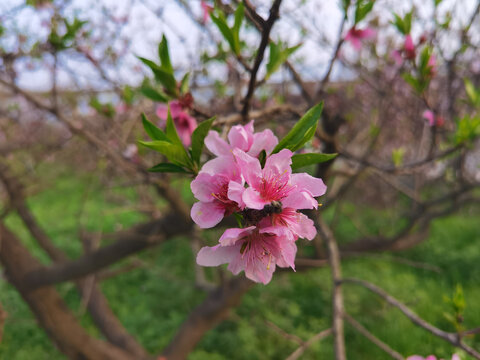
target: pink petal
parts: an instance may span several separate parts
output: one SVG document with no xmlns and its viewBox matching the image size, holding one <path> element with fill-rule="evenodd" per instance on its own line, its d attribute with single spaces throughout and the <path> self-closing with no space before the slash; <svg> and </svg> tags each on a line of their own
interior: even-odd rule
<svg viewBox="0 0 480 360">
<path fill-rule="evenodd" d="M 242 198 L 245 188 L 242 184 L 235 181 L 230 181 L 228 187 L 228 191 L 227 195 L 230 200 L 235 201 L 238 205 L 240 209 L 244 209 L 246 205 L 245 204 Z"/>
<path fill-rule="evenodd" d="M 241 173 L 249 185 L 255 188 L 259 187 L 261 183 L 261 177 L 262 171 L 260 163 L 258 159 L 251 156 L 239 149 L 234 149 L 233 153 L 240 169 Z"/>
<path fill-rule="evenodd" d="M 249 226 L 251 227 L 243 228 L 230 228 L 225 231 L 222 235 L 219 240 L 219 243 L 223 246 L 229 246 L 234 245 L 237 241 L 242 239 L 249 235 L 255 228 L 255 226 Z"/>
<path fill-rule="evenodd" d="M 291 240 L 286 237 L 277 237 L 277 242 L 281 250 L 281 257 L 277 261 L 277 265 L 281 267 L 290 267 L 295 270 L 295 259 L 297 248 L 295 242 Z"/>
<path fill-rule="evenodd" d="M 256 282 L 260 282 L 266 285 L 271 281 L 273 273 L 275 270 L 275 263 L 272 262 L 269 267 L 265 266 L 262 262 L 258 261 L 251 262 L 253 263 L 248 263 L 245 267 L 245 273 L 246 277 Z"/>
<path fill-rule="evenodd" d="M 193 220 L 199 227 L 204 228 L 210 228 L 218 224 L 222 220 L 224 216 L 225 210 L 221 205 L 215 202 L 196 202 L 192 207 L 191 212 L 191 216 Z"/>
<path fill-rule="evenodd" d="M 361 39 L 367 39 L 372 38 L 376 35 L 376 31 L 374 29 L 370 28 L 366 27 L 368 28 L 362 29 L 364 30 L 359 30 L 359 35 L 357 36 Z"/>
<path fill-rule="evenodd" d="M 403 63 L 403 59 L 399 51 L 397 50 L 393 50 L 390 54 L 391 58 L 394 60 L 397 65 L 401 65 Z"/>
<path fill-rule="evenodd" d="M 287 173 L 291 173 L 291 162 L 292 164 L 291 158 L 293 154 L 290 150 L 284 149 L 279 152 L 268 157 L 267 157 L 264 169 L 264 174 L 269 174 L 271 173 L 279 175 Z"/>
<path fill-rule="evenodd" d="M 408 34 L 407 36 L 406 34 L 404 46 L 405 51 L 410 52 L 414 52 L 415 50 L 415 46 L 413 42 L 413 40 L 410 34 Z"/>
<path fill-rule="evenodd" d="M 326 193 L 327 188 L 322 179 L 314 177 L 306 173 L 300 173 L 296 174 L 291 174 L 291 183 L 296 186 L 298 190 L 306 190 L 311 193 L 313 197 L 321 196 Z"/>
<path fill-rule="evenodd" d="M 209 161 L 203 165 L 201 172 L 205 172 L 214 176 L 222 175 L 226 177 L 230 180 L 233 180 L 238 182 L 242 182 L 241 173 L 240 175 L 240 170 L 233 160 L 231 156 L 220 156 Z"/>
<path fill-rule="evenodd" d="M 247 153 L 254 157 L 258 157 L 258 156 L 262 150 L 266 151 L 267 155 L 270 154 L 278 143 L 278 139 L 269 128 L 263 131 L 253 135 L 253 143 L 250 149 Z"/>
<path fill-rule="evenodd" d="M 422 115 L 428 122 L 430 126 L 434 126 L 435 122 L 435 117 L 434 113 L 430 110 L 425 110 Z"/>
<path fill-rule="evenodd" d="M 230 156 L 231 154 L 231 149 L 227 142 L 221 138 L 217 131 L 210 131 L 209 132 L 205 139 L 205 145 L 210 152 L 217 156 Z"/>
<path fill-rule="evenodd" d="M 297 191 L 290 193 L 287 197 L 282 200 L 283 207 L 287 208 L 287 207 L 295 209 L 307 209 L 318 208 L 318 203 L 308 192 L 302 191 Z"/>
<path fill-rule="evenodd" d="M 258 191 L 251 187 L 249 187 L 243 192 L 242 199 L 246 207 L 253 209 L 261 210 L 265 207 L 264 206 L 270 203 L 269 201 L 263 199 Z"/>
<path fill-rule="evenodd" d="M 459 356 L 460 355 L 454 354 L 453 353 L 451 360 L 461 360 Z"/>
<path fill-rule="evenodd" d="M 159 104 L 156 108 L 156 114 L 158 118 L 164 121 L 166 121 L 167 117 L 168 109 L 167 105 L 163 104 Z"/>
<path fill-rule="evenodd" d="M 183 110 L 183 109 L 179 101 L 177 100 L 173 100 L 175 101 L 170 101 L 168 104 L 170 109 L 170 113 L 172 118 L 175 118 L 179 116 Z"/>
<path fill-rule="evenodd" d="M 228 134 L 229 144 L 230 142 L 231 147 L 235 148 L 239 148 L 239 149 L 244 151 L 248 151 L 253 141 L 253 132 L 249 133 L 245 127 L 240 125 L 236 125 L 231 128 Z"/>
<path fill-rule="evenodd" d="M 190 186 L 193 194 L 195 198 L 203 202 L 211 202 L 215 199 L 212 194 L 216 193 L 218 189 L 218 183 L 213 180 L 218 179 L 214 176 L 207 173 L 202 172 L 197 175 L 197 177 L 191 182 Z"/>
<path fill-rule="evenodd" d="M 304 214 L 298 212 L 297 214 L 296 222 L 290 223 L 289 222 L 289 226 L 292 230 L 298 237 L 305 238 L 308 240 L 311 240 L 315 238 L 317 232 L 313 221 Z"/>
<path fill-rule="evenodd" d="M 360 51 L 362 46 L 362 45 L 361 41 L 357 38 L 355 37 L 353 37 L 349 39 L 350 43 L 351 43 L 355 50 Z"/>
<path fill-rule="evenodd" d="M 238 247 L 224 247 L 220 245 L 217 245 L 213 247 L 205 247 L 201 248 L 197 255 L 196 260 L 197 264 L 204 266 L 218 266 L 222 264 L 228 263 L 232 261 L 239 251 Z"/>
</svg>

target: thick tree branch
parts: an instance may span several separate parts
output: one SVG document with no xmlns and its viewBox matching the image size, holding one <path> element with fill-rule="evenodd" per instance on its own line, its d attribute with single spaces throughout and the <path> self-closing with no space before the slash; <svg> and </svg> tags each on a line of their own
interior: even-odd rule
<svg viewBox="0 0 480 360">
<path fill-rule="evenodd" d="M 130 230 L 118 234 L 116 241 L 112 244 L 101 248 L 89 254 L 84 255 L 75 260 L 65 263 L 54 265 L 52 267 L 39 269 L 30 273 L 26 274 L 24 281 L 30 288 L 36 288 L 61 282 L 80 278 L 93 273 L 122 259 L 128 256 L 141 251 L 149 247 L 162 243 L 164 240 L 177 235 L 190 233 L 192 226 L 191 222 L 185 223 L 182 218 L 175 213 L 171 213 L 158 220 L 137 226 Z"/>
<path fill-rule="evenodd" d="M 197 308 L 192 311 L 175 336 L 170 344 L 167 346 L 162 355 L 169 360 L 178 360 L 185 359 L 190 352 L 206 332 L 225 319 L 228 315 L 230 310 L 240 304 L 242 297 L 254 283 L 242 276 L 233 278 L 210 293 L 207 297 Z"/>
<path fill-rule="evenodd" d="M 35 315 L 38 321 L 62 352 L 72 359 L 99 360 L 129 360 L 138 359 L 115 346 L 96 339 L 87 334 L 67 308 L 53 286 L 31 291 L 23 282 L 23 278 L 26 273 L 42 268 L 41 264 L 30 255 L 28 251 L 7 228 L 0 224 L 0 239 L 2 246 L 0 250 L 0 261 L 5 269 L 8 280 L 16 287 Z"/>
<path fill-rule="evenodd" d="M 142 359 L 147 357 L 146 351 L 136 340 L 133 336 L 129 334 L 112 311 L 107 300 L 93 278 L 91 283 L 87 286 L 87 279 L 80 279 L 76 281 L 77 288 L 84 298 L 88 292 L 87 308 L 94 322 L 100 330 L 111 343 L 121 348 Z M 23 187 L 21 183 L 8 174 L 6 166 L 0 164 L 0 179 L 3 183 L 9 195 L 11 202 L 30 233 L 37 241 L 41 247 L 55 263 L 65 263 L 69 260 L 65 253 L 56 247 L 51 240 L 38 223 L 25 202 Z"/>
</svg>

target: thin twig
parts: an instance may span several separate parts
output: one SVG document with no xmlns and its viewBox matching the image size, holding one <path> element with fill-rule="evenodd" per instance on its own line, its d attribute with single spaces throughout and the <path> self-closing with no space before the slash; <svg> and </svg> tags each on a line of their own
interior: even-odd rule
<svg viewBox="0 0 480 360">
<path fill-rule="evenodd" d="M 333 286 L 332 296 L 333 316 L 333 324 L 332 326 L 334 338 L 335 356 L 335 360 L 346 360 L 346 352 L 344 334 L 343 314 L 344 310 L 343 296 L 341 286 L 341 281 L 342 277 L 341 272 L 341 266 L 339 249 L 333 234 L 328 226 L 320 216 L 318 216 L 318 230 L 319 234 L 326 244 L 328 249 L 328 257 L 331 269 Z"/>
<path fill-rule="evenodd" d="M 315 335 L 305 342 L 298 348 L 289 356 L 285 359 L 288 360 L 296 360 L 312 345 L 316 342 L 332 334 L 332 329 L 330 328 L 325 330 L 324 330 L 319 333 Z"/>
<path fill-rule="evenodd" d="M 379 339 L 370 332 L 352 317 L 348 313 L 344 313 L 345 320 L 360 333 L 369 340 L 393 358 L 399 360 L 404 360 L 404 357 L 396 351 L 391 348 L 385 343 Z"/>
<path fill-rule="evenodd" d="M 269 35 L 274 23 L 278 18 L 280 5 L 282 0 L 275 0 L 270 9 L 270 13 L 269 17 L 263 26 L 261 42 L 255 60 L 254 65 L 252 69 L 247 93 L 244 99 L 244 104 L 241 112 L 244 122 L 248 122 L 248 114 L 252 97 L 256 86 L 256 76 L 259 69 L 260 65 L 263 60 L 264 54 L 269 41 Z"/>
<path fill-rule="evenodd" d="M 416 325 L 426 330 L 432 334 L 450 343 L 455 346 L 460 348 L 476 359 L 480 359 L 480 353 L 474 349 L 463 343 L 459 334 L 446 332 L 432 325 L 420 317 L 404 304 L 377 286 L 364 280 L 352 278 L 345 278 L 340 282 L 345 283 L 350 283 L 362 286 L 381 297 L 391 305 L 397 308 Z"/>
</svg>

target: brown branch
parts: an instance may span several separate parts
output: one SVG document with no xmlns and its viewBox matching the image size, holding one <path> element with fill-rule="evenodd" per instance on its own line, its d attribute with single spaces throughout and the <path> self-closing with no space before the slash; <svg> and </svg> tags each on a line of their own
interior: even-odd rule
<svg viewBox="0 0 480 360">
<path fill-rule="evenodd" d="M 379 339 L 370 332 L 352 317 L 348 314 L 344 312 L 344 317 L 347 321 L 353 327 L 366 338 L 376 345 L 385 352 L 393 358 L 399 360 L 404 360 L 404 357 L 396 351 L 391 348 L 385 343 Z"/>
<path fill-rule="evenodd" d="M 111 343 L 123 349 L 140 358 L 146 358 L 147 354 L 145 350 L 127 330 L 122 325 L 111 309 L 106 299 L 98 286 L 96 285 L 94 276 L 86 279 L 80 279 L 75 283 L 89 312 L 94 322 L 99 329 Z M 55 263 L 66 263 L 69 259 L 61 250 L 56 247 L 48 236 L 37 222 L 35 218 L 26 204 L 24 197 L 24 193 L 22 184 L 8 174 L 6 166 L 0 164 L 0 177 L 9 195 L 11 202 L 30 233 L 37 241 L 40 246 L 49 256 Z"/>
<path fill-rule="evenodd" d="M 334 336 L 335 358 L 337 360 L 346 360 L 346 355 L 343 318 L 344 309 L 343 296 L 341 286 L 341 281 L 342 277 L 341 270 L 340 253 L 335 239 L 333 234 L 328 226 L 320 216 L 318 216 L 318 222 L 317 222 L 319 234 L 326 244 L 328 251 L 328 257 L 332 273 L 333 291 L 332 289 L 333 323 L 332 327 Z"/>
<path fill-rule="evenodd" d="M 42 269 L 42 265 L 30 255 L 28 251 L 13 234 L 7 228 L 0 224 L 0 237 L 2 246 L 0 250 L 0 261 L 4 268 L 9 281 L 20 293 L 29 306 L 41 325 L 63 353 L 72 359 L 96 360 L 100 359 L 109 360 L 128 360 L 139 359 L 134 357 L 118 347 L 91 337 L 85 331 L 70 312 L 57 292 L 52 286 L 36 290 L 31 290 L 23 282 L 24 275 L 29 272 Z"/>
<path fill-rule="evenodd" d="M 270 9 L 269 17 L 262 28 L 262 36 L 260 44 L 254 63 L 254 65 L 251 71 L 250 79 L 248 88 L 247 93 L 244 99 L 244 104 L 241 112 L 244 122 L 248 122 L 248 114 L 252 97 L 256 86 L 256 78 L 260 65 L 263 60 L 264 54 L 267 46 L 269 42 L 269 38 L 270 32 L 275 22 L 278 18 L 280 5 L 282 0 L 275 0 L 272 5 Z"/>
<path fill-rule="evenodd" d="M 192 226 L 191 222 L 187 223 L 183 222 L 183 218 L 174 213 L 166 215 L 161 219 L 137 226 L 130 230 L 117 234 L 117 240 L 112 244 L 101 248 L 89 254 L 84 255 L 75 260 L 51 266 L 52 267 L 39 269 L 30 273 L 26 274 L 24 281 L 32 288 L 36 288 L 70 280 L 77 279 L 96 272 L 101 269 L 114 263 L 128 256 L 141 251 L 149 247 L 160 244 L 165 240 L 176 235 L 190 233 Z"/>
<path fill-rule="evenodd" d="M 440 338 L 463 350 L 476 359 L 480 359 L 480 353 L 474 349 L 463 343 L 459 334 L 446 332 L 432 325 L 420 317 L 404 304 L 377 286 L 364 280 L 352 278 L 345 278 L 340 282 L 345 283 L 350 283 L 362 286 L 381 297 L 391 305 L 397 308 L 409 319 L 416 325 L 426 330 L 435 336 Z"/>
<path fill-rule="evenodd" d="M 332 334 L 332 330 L 331 328 L 322 331 L 309 339 L 305 342 L 291 354 L 285 359 L 287 360 L 296 360 L 312 345 L 316 342 Z"/>
<path fill-rule="evenodd" d="M 228 317 L 229 311 L 233 307 L 238 306 L 243 296 L 254 283 L 242 276 L 233 278 L 210 293 L 204 301 L 196 308 L 192 311 L 175 336 L 172 341 L 165 349 L 162 355 L 169 360 L 174 360 L 185 359 L 194 347 L 206 332 Z"/>
</svg>

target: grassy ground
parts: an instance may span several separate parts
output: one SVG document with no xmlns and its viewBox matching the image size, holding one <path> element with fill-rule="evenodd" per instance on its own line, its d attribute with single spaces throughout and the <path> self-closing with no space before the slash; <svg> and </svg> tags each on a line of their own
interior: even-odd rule
<svg viewBox="0 0 480 360">
<path fill-rule="evenodd" d="M 344 275 L 368 280 L 382 287 L 407 304 L 417 313 L 435 325 L 446 330 L 454 330 L 443 314 L 452 311 L 443 298 L 452 295 L 458 283 L 462 285 L 466 301 L 465 328 L 473 328 L 480 324 L 480 228 L 476 215 L 463 214 L 434 222 L 430 239 L 414 249 L 400 254 L 346 260 L 343 264 Z M 331 317 L 329 269 L 319 269 L 305 273 L 277 273 L 269 286 L 255 286 L 245 297 L 241 306 L 234 311 L 229 319 L 206 335 L 189 359 L 285 359 L 298 345 L 287 339 L 273 327 L 271 323 L 305 340 L 329 326 Z M 176 238 L 155 249 L 139 255 L 145 266 L 102 283 L 102 288 L 124 325 L 152 352 L 158 351 L 167 344 L 189 311 L 204 298 L 204 294 L 193 287 L 193 256 L 186 238 Z M 32 197 L 29 204 L 41 223 L 58 245 L 73 257 L 81 253 L 81 247 L 78 237 L 79 223 L 90 231 L 110 232 L 121 227 L 127 227 L 142 220 L 142 215 L 125 207 L 122 212 L 111 200 L 112 194 L 121 194 L 127 205 L 135 202 L 134 194 L 120 188 L 109 191 L 107 196 L 98 184 L 84 177 L 59 176 L 55 181 L 55 186 Z M 388 306 L 376 296 L 354 285 L 345 285 L 346 310 L 368 329 L 403 355 L 419 354 L 426 355 L 433 353 L 440 357 L 449 358 L 455 349 L 411 324 L 402 314 Z M 5 280 L 0 280 L 0 301 L 9 315 L 6 323 L 3 341 L 0 345 L 0 360 L 52 360 L 64 358 L 55 348 L 42 330 L 38 328 L 33 317 L 14 289 Z M 349 359 L 386 359 L 389 358 L 346 324 L 346 337 Z M 62 283 L 58 288 L 74 313 L 80 317 L 83 324 L 95 335 L 95 330 L 79 301 L 74 286 Z M 302 359 L 333 359 L 331 337 L 318 342 L 306 351 Z M 46 262 L 46 257 L 37 249 L 17 218 L 12 215 L 7 220 L 7 224 L 16 231 L 39 258 Z M 398 261 L 397 257 L 437 266 L 440 272 L 414 267 Z M 356 229 L 346 221 L 339 224 L 346 237 Z M 480 349 L 480 336 L 466 340 Z"/>
</svg>

